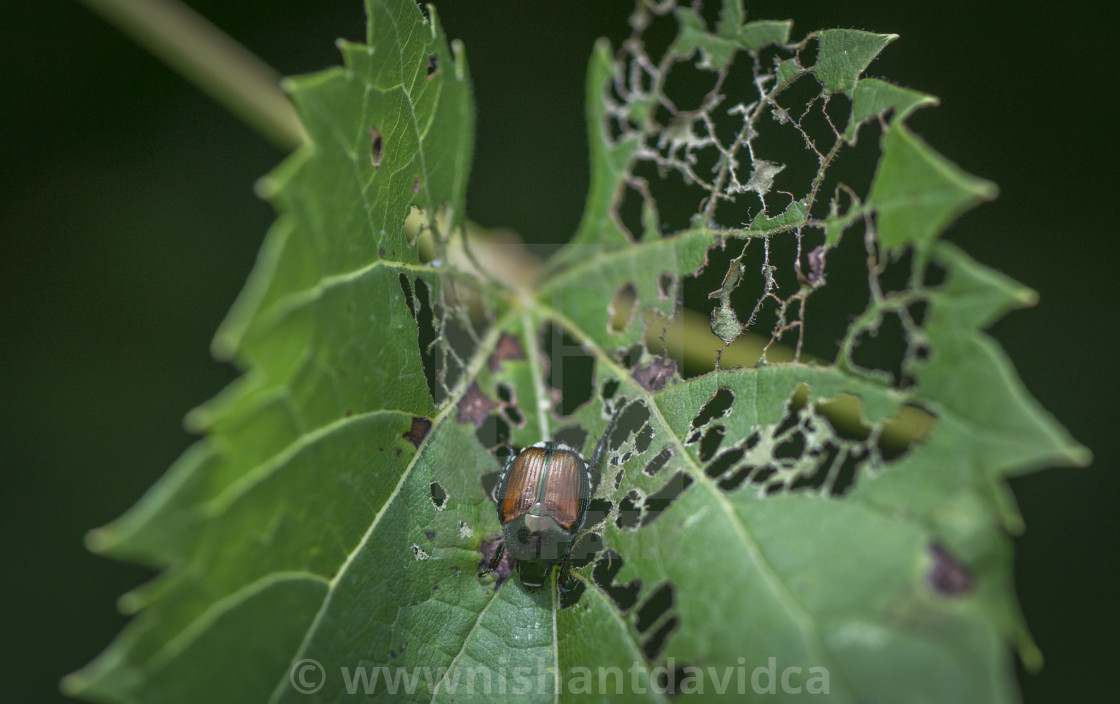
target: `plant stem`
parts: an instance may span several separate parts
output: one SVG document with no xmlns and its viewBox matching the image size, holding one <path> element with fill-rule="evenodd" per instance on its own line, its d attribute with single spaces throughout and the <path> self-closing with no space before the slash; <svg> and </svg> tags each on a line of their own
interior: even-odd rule
<svg viewBox="0 0 1120 704">
<path fill-rule="evenodd" d="M 166 63 L 185 78 L 242 119 L 283 150 L 292 150 L 307 140 L 306 134 L 295 110 L 279 86 L 279 74 L 221 30 L 186 6 L 174 0 L 80 0 L 87 6 Z"/>
</svg>

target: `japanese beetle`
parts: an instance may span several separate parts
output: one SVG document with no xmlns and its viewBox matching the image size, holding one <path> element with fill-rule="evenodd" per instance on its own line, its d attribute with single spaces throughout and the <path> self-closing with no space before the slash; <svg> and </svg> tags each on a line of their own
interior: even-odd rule
<svg viewBox="0 0 1120 704">
<path fill-rule="evenodd" d="M 540 442 L 510 457 L 501 471 L 496 491 L 498 521 L 502 527 L 502 542 L 498 545 L 490 566 L 492 571 L 506 550 L 516 562 L 522 583 L 527 589 L 535 591 L 542 587 L 554 564 L 561 564 L 560 584 L 565 581 L 572 546 L 583 525 L 594 488 L 592 470 L 596 470 L 617 416 L 616 412 L 596 447 L 590 466 L 576 450 L 564 444 L 547 441 Z"/>
</svg>

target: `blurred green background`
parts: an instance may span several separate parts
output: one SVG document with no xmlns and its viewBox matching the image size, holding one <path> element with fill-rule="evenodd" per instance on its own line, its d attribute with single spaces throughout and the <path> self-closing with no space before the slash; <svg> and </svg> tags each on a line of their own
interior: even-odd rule
<svg viewBox="0 0 1120 704">
<path fill-rule="evenodd" d="M 57 679 L 95 656 L 125 624 L 114 605 L 117 596 L 150 577 L 146 570 L 94 557 L 83 548 L 82 533 L 117 516 L 137 499 L 192 440 L 180 425 L 185 411 L 215 395 L 236 373 L 209 358 L 209 339 L 242 284 L 273 215 L 253 194 L 253 183 L 284 155 L 82 6 L 72 2 L 5 3 L 0 24 L 0 83 L 3 126 L 0 202 L 0 373 L 3 468 L 0 516 L 5 553 L 0 578 L 3 617 L 0 698 L 13 702 L 58 700 Z M 1112 33 L 1101 4 L 909 3 L 748 2 L 751 18 L 794 18 L 794 36 L 832 25 L 901 34 L 868 72 L 942 97 L 942 107 L 918 113 L 910 123 L 933 146 L 966 169 L 1000 184 L 1001 198 L 963 217 L 948 236 L 978 258 L 1041 292 L 1040 306 L 1013 314 L 993 328 L 1033 394 L 1096 454 L 1093 467 L 1035 473 L 1013 481 L 1029 530 L 1017 539 L 1016 574 L 1024 611 L 1047 660 L 1043 672 L 1020 677 L 1026 702 L 1102 700 L 1112 670 L 1118 607 L 1116 424 L 1106 411 L 1114 393 L 1117 289 L 1113 205 L 1117 187 Z M 469 214 L 483 225 L 509 225 L 536 242 L 563 242 L 577 224 L 588 180 L 582 91 L 586 62 L 596 36 L 623 37 L 630 3 L 456 1 L 439 4 L 446 31 L 466 44 L 478 104 L 478 138 L 469 196 Z M 364 17 L 359 0 L 194 0 L 189 3 L 282 73 L 309 73 L 337 62 L 334 38 L 363 39 Z"/>
</svg>

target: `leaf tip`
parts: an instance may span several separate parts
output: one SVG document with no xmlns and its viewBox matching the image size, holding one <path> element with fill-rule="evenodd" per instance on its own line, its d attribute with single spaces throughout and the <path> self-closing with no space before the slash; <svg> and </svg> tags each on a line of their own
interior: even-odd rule
<svg viewBox="0 0 1120 704">
<path fill-rule="evenodd" d="M 1021 286 L 1016 289 L 1013 295 L 1016 302 L 1022 308 L 1032 307 L 1038 304 L 1039 300 L 1039 295 L 1035 290 L 1026 286 Z"/>
<path fill-rule="evenodd" d="M 1074 443 L 1067 448 L 1066 455 L 1071 466 L 1082 467 L 1087 467 L 1092 463 L 1093 459 L 1092 451 L 1086 447 L 1080 444 Z"/>
<path fill-rule="evenodd" d="M 96 701 L 108 701 L 110 694 L 104 687 L 105 667 L 104 659 L 108 653 L 104 653 L 96 659 L 79 670 L 65 674 L 59 681 L 58 686 L 60 692 L 67 697 Z"/>
<path fill-rule="evenodd" d="M 450 44 L 454 59 L 453 66 L 456 78 L 460 80 L 466 80 L 468 76 L 466 49 L 464 43 L 458 39 L 453 39 Z"/>
<path fill-rule="evenodd" d="M 979 198 L 986 201 L 992 201 L 999 197 L 999 186 L 993 182 L 983 179 L 974 176 L 974 191 Z"/>
<path fill-rule="evenodd" d="M 80 670 L 63 676 L 59 683 L 59 689 L 61 693 L 69 697 L 80 697 L 87 683 Z"/>
<path fill-rule="evenodd" d="M 610 60 L 612 56 L 611 41 L 606 37 L 599 37 L 596 41 L 593 48 L 593 52 L 596 58 Z"/>
<path fill-rule="evenodd" d="M 119 542 L 110 526 L 103 526 L 87 531 L 84 537 L 84 545 L 90 552 L 101 555 L 109 553 L 115 545 Z"/>
<path fill-rule="evenodd" d="M 1032 642 L 1020 644 L 1018 651 L 1019 656 L 1025 670 L 1031 673 L 1036 673 L 1042 670 L 1044 662 L 1044 657 L 1040 649 Z"/>
<path fill-rule="evenodd" d="M 237 348 L 237 337 L 227 330 L 220 328 L 211 343 L 210 350 L 212 357 L 219 362 L 229 362 L 233 360 L 236 354 Z M 187 418 L 184 422 L 189 424 L 191 415 L 189 412 Z"/>
<path fill-rule="evenodd" d="M 133 591 L 131 591 L 121 595 L 117 600 L 117 609 L 121 614 L 129 616 L 134 615 L 140 611 L 143 606 L 147 603 L 140 595 Z"/>
<path fill-rule="evenodd" d="M 287 94 L 290 95 L 296 91 L 299 82 L 293 77 L 282 77 L 279 81 L 279 86 L 282 91 Z"/>
<path fill-rule="evenodd" d="M 279 191 L 280 183 L 275 179 L 265 176 L 255 181 L 253 185 L 253 191 L 256 196 L 262 200 L 268 201 L 273 199 Z"/>
<path fill-rule="evenodd" d="M 209 426 L 208 415 L 206 411 L 206 406 L 202 405 L 188 411 L 183 420 L 183 427 L 188 433 L 195 434 L 202 434 Z M 217 344 L 217 339 L 211 349 L 215 357 L 219 359 L 223 359 L 215 348 Z"/>
</svg>

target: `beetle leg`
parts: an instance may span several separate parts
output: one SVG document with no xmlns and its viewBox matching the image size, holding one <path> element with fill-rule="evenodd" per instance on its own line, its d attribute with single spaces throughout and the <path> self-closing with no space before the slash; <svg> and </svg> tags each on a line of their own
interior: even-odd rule
<svg viewBox="0 0 1120 704">
<path fill-rule="evenodd" d="M 569 577 L 569 565 L 571 550 L 571 546 L 570 545 L 561 563 L 561 567 L 557 585 L 562 589 L 564 584 L 566 583 Z"/>
<path fill-rule="evenodd" d="M 488 572 L 496 572 L 499 564 L 504 553 L 504 541 L 498 543 L 497 547 L 489 565 Z"/>
</svg>

